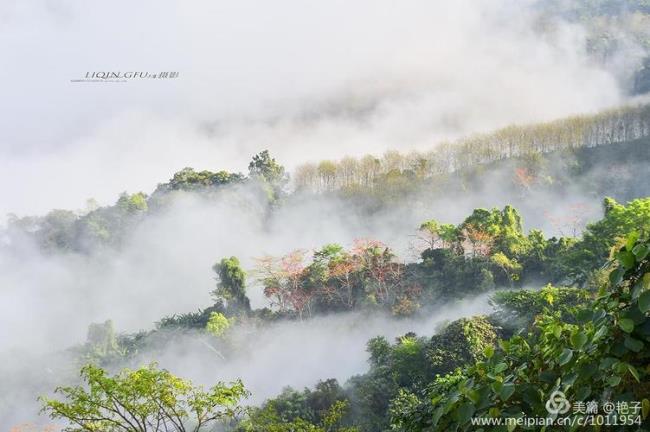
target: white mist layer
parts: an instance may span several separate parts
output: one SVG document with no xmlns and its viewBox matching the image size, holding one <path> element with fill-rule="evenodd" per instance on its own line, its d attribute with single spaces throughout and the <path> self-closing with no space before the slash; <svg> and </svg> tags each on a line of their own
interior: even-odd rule
<svg viewBox="0 0 650 432">
<path fill-rule="evenodd" d="M 173 373 L 208 387 L 219 381 L 242 380 L 252 395 L 245 404 L 258 404 L 289 386 L 299 390 L 307 386 L 311 387 L 320 380 L 335 378 L 342 384 L 353 376 L 368 370 L 366 342 L 377 335 L 391 339 L 413 330 L 420 336 L 432 336 L 447 322 L 463 317 L 488 313 L 491 309 L 486 295 L 453 303 L 434 309 L 424 317 L 416 319 L 396 319 L 380 313 L 354 312 L 317 317 L 311 320 L 270 323 L 263 328 L 235 328 L 229 339 L 231 351 L 223 351 L 225 359 L 215 349 L 220 350 L 218 341 L 205 335 L 189 333 L 172 339 L 161 352 L 157 349 L 146 351 L 130 362 L 131 367 L 139 367 L 154 361 Z M 13 355 L 0 365 L 0 377 L 9 378 L 0 397 L 0 427 L 4 428 L 27 423 L 45 425 L 51 422 L 38 414 L 37 395 L 49 395 L 55 386 L 75 384 L 79 380 L 72 356 L 58 354 L 54 355 Z"/>
<path fill-rule="evenodd" d="M 122 190 L 149 192 L 180 168 L 244 171 L 251 155 L 265 148 L 290 169 L 303 161 L 396 150 L 429 149 L 440 140 L 520 122 L 541 121 L 581 112 L 591 112 L 623 102 L 615 71 L 593 64 L 586 54 L 584 29 L 558 21 L 542 34 L 524 2 L 505 0 L 397 3 L 385 0 L 315 2 L 288 0 L 266 4 L 252 1 L 116 1 L 95 3 L 9 0 L 0 4 L 0 54 L 5 61 L 0 72 L 0 219 L 8 212 L 23 214 L 44 213 L 53 208 L 81 208 L 89 196 L 110 204 Z M 36 397 L 77 376 L 70 358 L 49 354 L 84 341 L 89 323 L 113 319 L 119 332 L 149 329 L 163 316 L 208 307 L 214 283 L 211 265 L 224 256 L 238 256 L 249 270 L 258 256 L 283 254 L 295 248 L 313 249 L 334 241 L 349 246 L 356 237 L 378 238 L 409 260 L 413 230 L 429 217 L 458 224 L 474 207 L 512 205 L 521 208 L 526 227 L 552 228 L 544 217 L 544 209 L 561 212 L 569 206 L 585 200 L 592 220 L 600 213 L 598 202 L 577 185 L 558 197 L 544 192 L 525 198 L 502 193 L 505 176 L 495 175 L 473 194 L 387 210 L 369 219 L 358 215 L 337 200 L 313 199 L 290 204 L 271 215 L 244 189 L 211 204 L 181 196 L 166 213 L 151 217 L 129 236 L 120 250 L 84 255 L 74 253 L 47 255 L 27 242 L 0 251 L 0 377 L 13 378 L 0 384 L 0 428 L 36 418 Z M 244 347 L 234 360 L 224 363 L 192 336 L 153 359 L 180 375 L 208 385 L 218 379 L 242 378 L 258 402 L 288 385 L 302 387 L 330 377 L 343 380 L 366 369 L 365 342 L 377 334 L 393 337 L 408 331 L 431 336 L 439 322 L 486 311 L 485 297 L 441 309 L 424 320 L 398 320 L 355 313 L 317 318 L 307 322 L 276 323 L 253 334 L 237 336 Z M 179 79 L 107 84 L 74 84 L 69 81 L 91 71 L 179 71 Z M 251 283 L 248 292 L 255 307 L 267 305 L 259 287 Z"/>
<path fill-rule="evenodd" d="M 120 331 L 135 331 L 148 328 L 163 316 L 194 311 L 212 304 L 210 293 L 216 287 L 211 266 L 223 257 L 237 256 L 246 270 L 254 269 L 258 257 L 282 255 L 296 249 L 315 250 L 329 243 L 337 243 L 349 248 L 355 239 L 368 238 L 380 240 L 396 251 L 400 260 L 411 261 L 419 259 L 413 248 L 415 230 L 423 221 L 434 218 L 443 222 L 459 223 L 477 207 L 502 207 L 508 203 L 521 210 L 526 228 L 543 228 L 548 235 L 555 233 L 544 215 L 545 209 L 562 212 L 574 203 L 587 203 L 585 222 L 598 218 L 600 198 L 590 200 L 579 187 L 560 196 L 549 193 L 532 194 L 525 199 L 499 191 L 500 178 L 497 174 L 493 180 L 485 179 L 484 188 L 461 197 L 432 200 L 418 199 L 383 211 L 370 217 L 359 214 L 341 201 L 322 197 L 294 202 L 269 215 L 257 197 L 245 187 L 226 188 L 216 199 L 209 202 L 190 195 L 177 195 L 169 208 L 159 214 L 150 215 L 129 234 L 120 249 L 109 248 L 89 254 L 43 252 L 29 242 L 14 244 L 0 251 L 0 353 L 12 350 L 24 350 L 41 353 L 63 348 L 84 341 L 89 323 L 112 319 Z M 254 307 L 268 306 L 261 290 L 251 275 L 248 280 L 248 294 Z"/>
<path fill-rule="evenodd" d="M 30 2 L 9 1 L 0 5 L 0 54 L 6 60 L 0 72 L 0 213 L 42 213 L 52 208 L 80 208 L 90 196 L 108 204 L 124 189 L 148 191 L 171 173 L 184 167 L 244 170 L 251 155 L 266 148 L 290 168 L 303 161 L 369 153 L 379 154 L 388 149 L 429 149 L 440 140 L 520 122 L 540 121 L 612 106 L 624 100 L 614 70 L 594 64 L 587 54 L 584 29 L 562 22 L 540 22 L 528 7 L 531 2 L 507 0 L 414 1 L 406 4 L 383 0 L 309 2 L 286 0 L 267 4 L 251 0 L 174 2 L 149 0 L 135 3 L 122 0 L 92 4 L 68 0 L 55 3 L 42 0 Z M 93 71 L 178 71 L 179 78 L 140 80 L 123 83 L 70 83 Z"/>
<path fill-rule="evenodd" d="M 411 319 L 397 319 L 378 314 L 359 312 L 345 313 L 315 318 L 301 322 L 279 322 L 254 332 L 235 335 L 233 344 L 238 347 L 238 354 L 226 361 L 197 340 L 187 339 L 173 344 L 162 356 L 141 357 L 142 364 L 155 360 L 163 367 L 201 383 L 207 384 L 222 380 L 242 379 L 252 393 L 252 398 L 247 402 L 256 404 L 279 393 L 286 385 L 298 389 L 314 386 L 320 379 L 337 378 L 342 385 L 351 376 L 365 372 L 368 368 L 366 346 L 367 341 L 376 336 L 384 336 L 391 339 L 412 331 L 421 336 L 430 336 L 436 333 L 444 323 L 463 317 L 485 314 L 491 311 L 487 294 L 472 299 L 458 302 L 436 308 L 425 318 Z"/>
</svg>

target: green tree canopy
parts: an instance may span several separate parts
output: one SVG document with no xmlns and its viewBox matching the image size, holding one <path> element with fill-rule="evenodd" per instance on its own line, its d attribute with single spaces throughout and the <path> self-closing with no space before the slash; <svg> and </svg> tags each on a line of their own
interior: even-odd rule
<svg viewBox="0 0 650 432">
<path fill-rule="evenodd" d="M 47 412 L 52 419 L 61 419 L 67 422 L 66 432 L 195 432 L 212 430 L 216 423 L 232 418 L 241 412 L 239 402 L 249 394 L 240 381 L 229 384 L 219 383 L 206 391 L 199 387 L 193 386 L 191 382 L 177 377 L 166 370 L 160 370 L 153 364 L 136 370 L 125 369 L 112 377 L 103 369 L 90 364 L 81 369 L 81 377 L 85 385 L 56 388 L 55 393 L 63 396 L 64 400 L 42 397 L 43 411 Z"/>
<path fill-rule="evenodd" d="M 208 321 L 206 325 L 206 331 L 213 335 L 217 337 L 222 337 L 231 326 L 232 324 L 232 320 L 230 320 L 224 315 L 220 313 L 216 312 L 212 312 Z"/>
<path fill-rule="evenodd" d="M 286 182 L 287 178 L 284 167 L 278 163 L 277 163 L 275 159 L 271 157 L 268 150 L 265 150 L 253 156 L 253 157 L 249 165 L 249 175 L 252 177 L 262 178 L 272 185 L 277 186 L 281 185 Z"/>
<path fill-rule="evenodd" d="M 218 299 L 222 299 L 226 301 L 227 305 L 241 311 L 250 311 L 250 302 L 246 294 L 246 272 L 242 269 L 239 260 L 233 256 L 228 258 L 224 258 L 213 266 L 213 270 L 217 275 L 217 288 L 213 293 Z"/>
<path fill-rule="evenodd" d="M 587 226 L 581 240 L 573 245 L 565 258 L 567 270 L 572 279 L 578 282 L 585 282 L 591 272 L 598 268 L 611 255 L 612 249 L 622 244 L 628 233 L 635 231 L 645 235 L 650 234 L 650 198 L 635 199 L 624 205 L 617 202 L 611 198 L 605 198 L 603 202 L 604 218 Z"/>
<path fill-rule="evenodd" d="M 631 412 L 636 430 L 647 430 L 650 405 L 648 398 L 648 359 L 650 352 L 650 242 L 638 240 L 638 234 L 633 233 L 616 253 L 609 277 L 612 288 L 603 287 L 595 300 L 585 306 L 578 305 L 568 320 L 560 313 L 543 313 L 537 317 L 530 331 L 484 348 L 484 359 L 453 374 L 438 378 L 432 381 L 422 396 L 404 390 L 392 403 L 391 411 L 393 431 L 449 430 L 476 430 L 471 418 L 519 418 L 523 416 L 542 418 L 549 416 L 546 401 L 558 390 L 571 402 L 608 401 L 625 403 L 631 406 L 638 402 L 637 412 Z M 583 413 L 573 413 L 579 417 L 585 417 Z"/>
</svg>

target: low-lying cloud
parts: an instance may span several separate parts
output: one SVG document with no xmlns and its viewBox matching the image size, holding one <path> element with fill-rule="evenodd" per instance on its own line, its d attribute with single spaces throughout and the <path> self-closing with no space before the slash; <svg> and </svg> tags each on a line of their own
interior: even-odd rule
<svg viewBox="0 0 650 432">
<path fill-rule="evenodd" d="M 386 151 L 431 148 L 437 141 L 518 122 L 541 121 L 579 112 L 591 112 L 623 101 L 618 69 L 596 64 L 586 51 L 584 28 L 560 21 L 540 22 L 525 2 L 509 0 L 395 3 L 387 0 L 351 2 L 283 0 L 272 5 L 246 0 L 235 2 L 118 1 L 94 3 L 9 0 L 0 5 L 0 53 L 6 61 L 0 71 L 0 213 L 41 214 L 53 208 L 81 208 L 89 196 L 110 204 L 122 190 L 149 192 L 180 168 L 245 171 L 250 155 L 266 148 L 289 169 L 304 161 Z M 130 233 L 121 248 L 90 252 L 46 254 L 28 241 L 0 248 L 0 353 L 11 360 L 0 367 L 0 376 L 11 376 L 9 398 L 0 399 L 0 426 L 31 419 L 37 409 L 33 398 L 74 375 L 71 359 L 50 354 L 85 340 L 88 323 L 113 319 L 119 332 L 149 329 L 164 315 L 187 312 L 209 305 L 214 282 L 211 267 L 220 257 L 237 255 L 249 270 L 258 256 L 283 254 L 295 248 L 312 249 L 334 241 L 349 246 L 356 237 L 374 237 L 387 243 L 406 260 L 415 227 L 430 217 L 458 224 L 475 206 L 521 206 L 526 226 L 552 229 L 542 212 L 546 202 L 558 210 L 584 200 L 585 190 L 578 185 L 559 196 L 544 192 L 527 199 L 502 191 L 508 173 L 495 173 L 474 193 L 384 210 L 369 218 L 335 197 L 294 200 L 271 214 L 247 188 L 226 189 L 214 202 L 180 194 L 166 211 L 150 216 Z M 355 313 L 298 323 L 277 323 L 252 335 L 237 335 L 246 348 L 232 361 L 223 364 L 192 338 L 158 356 L 148 352 L 139 361 L 158 359 L 162 366 L 202 383 L 242 377 L 259 401 L 288 385 L 301 387 L 332 376 L 342 380 L 366 368 L 365 341 L 378 333 L 391 337 L 412 330 L 429 336 L 441 320 L 485 311 L 484 297 L 416 320 L 397 320 Z M 179 71 L 179 78 L 119 83 L 70 83 L 87 71 Z M 251 283 L 249 294 L 254 306 L 266 305 L 260 288 Z M 598 214 L 597 199 L 590 197 L 588 219 Z M 294 354 L 297 345 L 301 350 L 301 366 Z"/>
<path fill-rule="evenodd" d="M 615 73 L 589 58 L 584 28 L 557 20 L 539 20 L 528 3 L 513 0 L 397 3 L 388 1 L 320 2 L 285 0 L 272 5 L 249 0 L 234 2 L 113 1 L 94 5 L 69 1 L 53 3 L 43 0 L 30 2 L 7 1 L 0 8 L 0 52 L 7 61 L 0 72 L 0 156 L 1 213 L 42 213 L 54 207 L 80 208 L 89 196 L 107 204 L 123 189 L 147 191 L 181 167 L 244 170 L 251 155 L 267 147 L 289 168 L 307 160 L 382 152 L 388 149 L 430 148 L 441 139 L 492 129 L 512 123 L 545 120 L 579 112 L 590 112 L 619 103 L 623 98 Z M 125 83 L 70 83 L 90 71 L 178 71 L 177 79 L 137 80 Z"/>
</svg>

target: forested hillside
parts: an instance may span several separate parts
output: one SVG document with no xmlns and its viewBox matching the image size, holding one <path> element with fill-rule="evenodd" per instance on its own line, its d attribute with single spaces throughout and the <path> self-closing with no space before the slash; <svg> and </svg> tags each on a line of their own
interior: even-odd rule
<svg viewBox="0 0 650 432">
<path fill-rule="evenodd" d="M 489 164 L 503 159 L 518 158 L 533 164 L 546 154 L 554 152 L 569 152 L 574 150 L 611 144 L 628 142 L 648 137 L 650 133 L 650 107 L 646 105 L 625 108 L 603 112 L 593 116 L 577 116 L 548 123 L 508 127 L 489 134 L 473 136 L 456 142 L 438 144 L 433 151 L 423 154 L 415 152 L 404 155 L 397 152 L 387 153 L 381 160 L 369 155 L 360 159 L 346 158 L 337 162 L 331 161 L 303 165 L 296 170 L 295 179 L 297 189 L 325 191 L 340 189 L 353 191 L 360 188 L 365 189 L 384 186 L 382 179 L 399 181 L 400 175 L 418 181 L 437 179 L 454 172 L 460 173 L 482 164 Z M 522 181 L 526 181 L 525 176 L 534 174 L 524 172 Z"/>
<path fill-rule="evenodd" d="M 142 419 L 144 431 L 157 423 L 194 425 L 199 429 L 213 421 L 231 418 L 229 430 L 254 431 L 343 431 L 475 429 L 472 418 L 516 418 L 533 413 L 543 418 L 545 400 L 554 390 L 561 390 L 575 401 L 602 400 L 606 398 L 640 403 L 638 412 L 626 424 L 644 425 L 650 403 L 646 397 L 647 313 L 650 309 L 647 266 L 650 246 L 644 239 L 650 229 L 650 199 L 639 199 L 624 205 L 605 199 L 603 219 L 588 226 L 581 238 L 547 238 L 538 230 L 523 234 L 522 221 L 514 208 L 475 211 L 460 226 L 427 221 L 419 229 L 427 245 L 419 261 L 404 266 L 384 244 L 370 241 L 357 243 L 350 251 L 332 243 L 314 252 L 309 262 L 299 250 L 281 258 L 261 258 L 258 267 L 248 277 L 236 257 L 223 258 L 213 266 L 217 282 L 213 295 L 216 303 L 202 311 L 162 318 L 153 331 L 131 335 L 115 335 L 111 322 L 89 328 L 88 343 L 73 350 L 80 362 L 93 362 L 82 370 L 82 378 L 90 385 L 91 393 L 78 386 L 58 390 L 65 399 L 44 399 L 45 408 L 54 418 L 74 419 L 85 428 L 111 430 L 120 417 Z M 254 329 L 279 320 L 311 320 L 317 315 L 353 309 L 380 310 L 399 316 L 431 313 L 433 305 L 474 296 L 489 292 L 496 311 L 488 315 L 470 317 L 447 323 L 433 336 L 408 332 L 392 342 L 383 337 L 372 338 L 367 344 L 369 371 L 342 383 L 326 377 L 312 389 L 289 389 L 244 414 L 240 405 L 247 394 L 241 383 L 221 384 L 205 393 L 153 366 L 110 378 L 101 367 L 125 364 L 144 350 L 160 352 L 195 333 L 225 361 L 243 348 L 236 335 L 240 328 Z M 271 308 L 251 309 L 245 287 L 251 276 L 261 282 Z M 525 282 L 543 286 L 542 290 L 520 289 Z M 162 397 L 165 405 L 149 405 L 148 399 Z M 115 411 L 103 405 L 107 399 L 121 406 Z M 508 291 L 494 291 L 496 287 L 510 287 Z M 179 419 L 168 413 L 179 409 Z"/>
<path fill-rule="evenodd" d="M 162 183 L 151 193 L 123 193 L 114 206 L 100 207 L 90 201 L 86 211 L 55 210 L 42 217 L 11 217 L 8 234 L 33 236 L 44 249 L 88 251 L 103 245 L 117 246 L 134 226 L 151 214 L 163 213 L 180 193 L 195 193 L 208 201 L 226 199 L 223 194 L 250 194 L 260 198 L 270 209 L 310 200 L 321 194 L 339 200 L 367 215 L 389 212 L 404 203 L 437 203 L 467 197 L 470 202 L 485 189 L 500 188 L 501 201 L 519 202 L 533 213 L 549 210 L 544 201 L 553 198 L 558 201 L 575 196 L 560 215 L 549 215 L 549 222 L 569 228 L 571 218 L 580 218 L 579 224 L 585 221 L 587 203 L 595 204 L 606 195 L 625 202 L 648 194 L 647 185 L 637 179 L 649 174 L 650 105 L 607 111 L 594 116 L 579 116 L 543 124 L 510 127 L 493 133 L 439 145 L 427 154 L 388 152 L 381 157 L 345 158 L 337 162 L 327 161 L 299 166 L 292 178 L 278 162 L 265 151 L 255 156 L 249 166 L 249 174 L 203 171 L 186 168 L 176 173 L 166 183 Z"/>
<path fill-rule="evenodd" d="M 409 0 L 302 1 L 206 0 L 183 2 L 113 0 L 109 2 L 0 1 L 0 167 L 0 432 L 278 432 L 617 431 L 650 432 L 650 0 Z"/>
<path fill-rule="evenodd" d="M 558 197 L 577 184 L 593 196 L 613 195 L 624 199 L 600 198 L 600 218 L 583 228 L 579 213 L 548 220 L 556 229 L 554 236 L 527 224 L 515 206 L 476 208 L 456 223 L 430 218 L 411 226 L 410 255 L 403 255 L 380 239 L 360 238 L 347 244 L 329 243 L 311 249 L 299 248 L 275 256 L 261 252 L 245 267 L 238 256 L 213 256 L 211 302 L 197 311 L 179 310 L 152 323 L 153 329 L 131 333 L 118 330 L 111 320 L 88 327 L 87 341 L 64 352 L 70 382 L 77 367 L 88 387 L 64 387 L 42 400 L 44 409 L 54 420 L 74 423 L 82 430 L 209 430 L 212 424 L 231 431 L 287 431 L 476 430 L 476 419 L 521 418 L 544 413 L 544 403 L 552 391 L 560 390 L 576 402 L 609 399 L 639 401 L 643 409 L 632 419 L 636 425 L 645 424 L 649 404 L 645 389 L 646 313 L 650 308 L 646 297 L 650 203 L 645 179 L 650 160 L 646 106 L 582 119 L 562 120 L 548 126 L 515 127 L 471 141 L 461 141 L 426 156 L 390 153 L 381 158 L 345 159 L 337 164 L 324 162 L 315 167 L 318 177 L 309 192 L 304 177 L 296 178 L 292 192 L 288 172 L 265 151 L 253 157 L 248 175 L 183 169 L 151 193 L 123 194 L 114 206 L 91 208 L 82 214 L 58 209 L 42 217 L 12 219 L 5 234 L 5 249 L 31 242 L 46 255 L 70 254 L 99 255 L 129 246 L 132 236 L 174 207 L 176 201 L 189 194 L 205 202 L 261 200 L 264 221 L 307 196 L 336 197 L 371 218 L 393 205 L 467 194 L 484 183 L 500 182 L 511 198 L 522 203 L 536 200 L 541 192 Z M 367 371 L 344 379 L 323 375 L 315 386 L 302 389 L 286 388 L 279 394 L 247 403 L 251 391 L 244 380 L 218 384 L 206 391 L 154 364 L 139 369 L 144 360 L 191 354 L 225 368 L 255 354 L 255 337 L 270 326 L 305 325 L 312 321 L 345 319 L 350 314 L 383 317 L 389 327 L 405 329 L 467 299 L 490 299 L 484 314 L 439 321 L 420 335 L 411 330 L 389 337 L 367 338 Z M 429 168 L 444 154 L 469 155 L 470 163 L 453 162 L 436 172 Z M 514 144 L 499 147 L 505 154 L 491 157 L 485 149 L 509 136 Z M 250 300 L 251 289 L 263 293 L 262 305 Z M 603 371 L 603 381 L 594 382 L 594 363 Z M 365 162 L 375 167 L 371 177 L 362 174 Z M 471 159 L 471 148 L 488 156 Z M 581 133 L 567 133 L 578 123 Z M 540 144 L 522 149 L 527 141 Z"/>
</svg>

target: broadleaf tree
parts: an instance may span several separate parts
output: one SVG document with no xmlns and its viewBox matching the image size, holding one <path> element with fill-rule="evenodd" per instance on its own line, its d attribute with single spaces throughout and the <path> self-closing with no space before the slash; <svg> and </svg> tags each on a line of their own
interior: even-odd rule
<svg viewBox="0 0 650 432">
<path fill-rule="evenodd" d="M 103 368 L 88 364 L 82 368 L 80 374 L 84 385 L 60 387 L 54 391 L 64 399 L 42 397 L 43 409 L 53 419 L 66 421 L 68 425 L 62 430 L 70 432 L 198 432 L 211 430 L 217 423 L 231 420 L 243 411 L 238 403 L 249 394 L 240 381 L 229 384 L 219 383 L 206 390 L 174 375 L 152 364 L 135 370 L 125 369 L 111 377 Z"/>
</svg>

